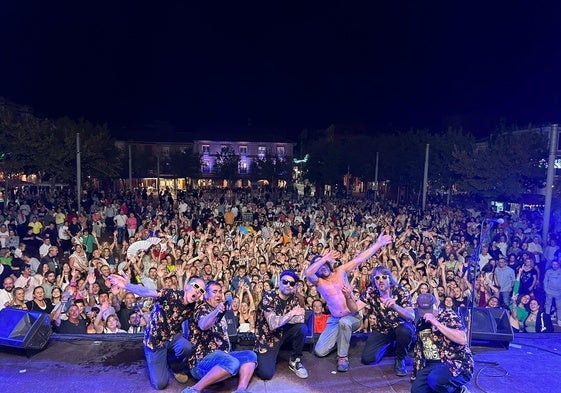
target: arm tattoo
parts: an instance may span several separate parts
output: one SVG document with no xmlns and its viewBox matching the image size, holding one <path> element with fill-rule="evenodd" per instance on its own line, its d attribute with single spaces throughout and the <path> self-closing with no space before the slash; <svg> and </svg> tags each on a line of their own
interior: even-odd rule
<svg viewBox="0 0 561 393">
<path fill-rule="evenodd" d="M 267 312 L 266 314 L 265 312 L 265 317 L 270 329 L 273 330 L 277 329 L 278 327 L 282 326 L 287 323 L 290 319 L 290 317 L 288 313 L 284 315 L 279 316 L 277 315 L 273 312 Z"/>
</svg>

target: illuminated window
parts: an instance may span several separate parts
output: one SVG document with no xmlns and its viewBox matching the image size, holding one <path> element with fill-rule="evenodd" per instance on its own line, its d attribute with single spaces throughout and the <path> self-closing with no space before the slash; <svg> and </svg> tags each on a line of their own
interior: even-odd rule
<svg viewBox="0 0 561 393">
<path fill-rule="evenodd" d="M 210 163 L 208 160 L 203 160 L 201 166 L 201 172 L 204 173 L 209 173 L 211 172 L 211 168 Z"/>
<path fill-rule="evenodd" d="M 277 146 L 276 151 L 277 149 L 277 156 L 281 157 L 284 156 L 285 152 L 285 147 L 283 146 Z"/>
<path fill-rule="evenodd" d="M 202 154 L 209 154 L 210 150 L 210 146 L 208 145 L 202 145 Z"/>
<path fill-rule="evenodd" d="M 247 146 L 245 145 L 240 145 L 239 148 L 239 154 L 242 155 L 247 155 Z"/>
<path fill-rule="evenodd" d="M 259 146 L 258 149 L 258 158 L 263 160 L 266 154 L 266 147 L 264 146 Z"/>
<path fill-rule="evenodd" d="M 241 161 L 239 165 L 239 173 L 242 174 L 247 174 L 248 172 L 248 167 L 247 162 L 243 161 Z"/>
</svg>

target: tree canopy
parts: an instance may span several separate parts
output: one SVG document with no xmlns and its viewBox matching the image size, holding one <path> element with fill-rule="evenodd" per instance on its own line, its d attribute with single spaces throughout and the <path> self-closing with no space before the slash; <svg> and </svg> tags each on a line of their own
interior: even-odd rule
<svg viewBox="0 0 561 393">
<path fill-rule="evenodd" d="M 276 181 L 280 179 L 289 180 L 291 176 L 293 167 L 291 161 L 287 159 L 282 159 L 272 156 L 269 152 L 262 158 L 254 158 L 252 162 L 250 171 L 253 180 L 257 180 L 266 179 L 272 187 L 275 187 Z"/>
<path fill-rule="evenodd" d="M 240 160 L 240 156 L 236 154 L 231 146 L 224 146 L 219 153 L 217 153 L 215 162 L 216 168 L 216 173 L 224 179 L 227 180 L 229 185 L 231 186 L 233 181 L 235 181 L 238 176 L 238 171 Z"/>
<path fill-rule="evenodd" d="M 39 175 L 43 181 L 54 183 L 59 182 L 70 184 L 76 184 L 76 160 L 77 156 L 76 141 L 76 134 L 80 133 L 80 152 L 81 170 L 84 177 L 106 178 L 117 177 L 121 166 L 121 152 L 115 148 L 114 140 L 105 126 L 99 126 L 83 120 L 76 121 L 66 118 L 55 120 L 39 118 L 29 113 L 21 113 L 5 105 L 0 105 L 0 149 L 9 153 L 9 158 L 3 165 L 4 170 L 9 174 L 22 173 Z"/>
<path fill-rule="evenodd" d="M 547 139 L 541 134 L 532 132 L 523 134 L 503 133 L 492 136 L 487 144 L 466 146 L 455 149 L 453 155 L 455 160 L 451 164 L 451 169 L 458 177 L 457 184 L 459 189 L 469 193 L 487 197 L 502 197 L 508 199 L 516 199 L 523 193 L 534 192 L 544 186 L 546 171 L 539 167 L 539 160 L 547 156 Z"/>
</svg>

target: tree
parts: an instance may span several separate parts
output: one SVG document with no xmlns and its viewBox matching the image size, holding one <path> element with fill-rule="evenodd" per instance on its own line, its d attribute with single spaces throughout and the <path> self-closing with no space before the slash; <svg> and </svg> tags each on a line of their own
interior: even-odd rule
<svg viewBox="0 0 561 393">
<path fill-rule="evenodd" d="M 540 159 L 547 156 L 547 140 L 543 135 L 533 132 L 522 134 L 504 133 L 491 136 L 487 145 L 473 145 L 455 149 L 453 155 L 454 161 L 451 165 L 451 169 L 459 178 L 458 183 L 459 190 L 487 198 L 495 198 L 500 197 L 515 200 L 524 192 L 535 192 L 537 188 L 543 187 L 546 174 L 539 166 Z"/>
<path fill-rule="evenodd" d="M 332 185 L 342 182 L 342 176 L 346 173 L 347 168 L 342 159 L 342 151 L 336 145 L 333 140 L 328 137 L 321 137 L 311 141 L 308 150 L 310 155 L 307 164 L 307 178 L 312 182 L 321 187 L 328 185 Z"/>
<path fill-rule="evenodd" d="M 10 163 L 4 168 L 12 173 L 21 172 L 29 174 L 38 174 L 45 181 L 75 184 L 76 178 L 76 133 L 80 133 L 81 170 L 84 177 L 115 177 L 119 175 L 121 152 L 115 147 L 115 143 L 105 126 L 98 126 L 84 120 L 74 121 L 67 118 L 62 118 L 55 121 L 48 119 L 40 119 L 28 112 L 22 113 L 6 105 L 0 105 L 0 148 L 11 153 Z"/>
<path fill-rule="evenodd" d="M 240 156 L 236 154 L 233 149 L 229 146 L 224 146 L 218 154 L 217 152 L 215 165 L 216 167 L 216 172 L 219 176 L 228 181 L 228 186 L 231 187 L 232 183 L 237 179 L 239 170 Z"/>
<path fill-rule="evenodd" d="M 76 142 L 76 133 L 80 134 L 81 169 L 83 177 L 104 178 L 115 178 L 119 176 L 125 154 L 126 153 L 116 148 L 114 139 L 105 125 L 101 126 L 82 119 L 75 121 L 68 118 L 62 118 L 55 121 L 55 126 L 63 132 L 66 146 L 75 146 Z M 75 167 L 69 166 L 60 171 L 62 177 L 67 183 L 71 179 L 75 178 Z M 64 162 L 75 162 L 75 149 L 70 148 L 66 150 L 67 156 Z"/>
<path fill-rule="evenodd" d="M 429 163 L 429 187 L 434 191 L 442 191 L 451 194 L 451 189 L 457 180 L 457 176 L 451 169 L 451 164 L 454 160 L 453 154 L 455 150 L 462 150 L 467 149 L 475 143 L 474 137 L 470 134 L 465 133 L 461 128 L 457 129 L 449 128 L 444 134 L 434 134 L 430 136 L 429 141 L 430 146 Z"/>
<path fill-rule="evenodd" d="M 198 177 L 201 172 L 201 155 L 196 153 L 191 150 L 186 149 L 178 150 L 174 150 L 170 153 L 171 171 L 175 176 L 180 177 Z"/>
<path fill-rule="evenodd" d="M 283 160 L 268 153 L 262 158 L 255 158 L 252 162 L 251 167 L 252 179 L 257 180 L 266 179 L 273 188 L 275 187 L 277 180 L 282 179 L 289 181 L 291 178 L 293 166 L 290 157 L 284 157 Z"/>
</svg>

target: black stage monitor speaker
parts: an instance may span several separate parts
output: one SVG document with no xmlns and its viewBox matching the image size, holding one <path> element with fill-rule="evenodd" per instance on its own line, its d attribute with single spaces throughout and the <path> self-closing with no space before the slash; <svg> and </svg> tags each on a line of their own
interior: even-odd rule
<svg viewBox="0 0 561 393">
<path fill-rule="evenodd" d="M 7 308 L 0 310 L 0 345 L 25 349 L 32 349 L 41 350 L 47 343 L 52 333 L 51 323 L 49 315 L 44 313 Z"/>
<path fill-rule="evenodd" d="M 505 309 L 483 308 L 478 307 L 473 310 L 472 340 L 498 342 L 503 344 L 508 348 L 509 344 L 513 339 L 513 331 L 509 319 L 508 314 Z"/>
<path fill-rule="evenodd" d="M 238 333 L 239 321 L 237 316 L 235 316 L 234 312 L 231 310 L 226 310 L 224 314 L 224 318 L 226 319 L 227 325 L 227 329 L 228 329 L 227 333 L 231 342 L 232 343 L 236 343 L 238 339 Z"/>
</svg>

